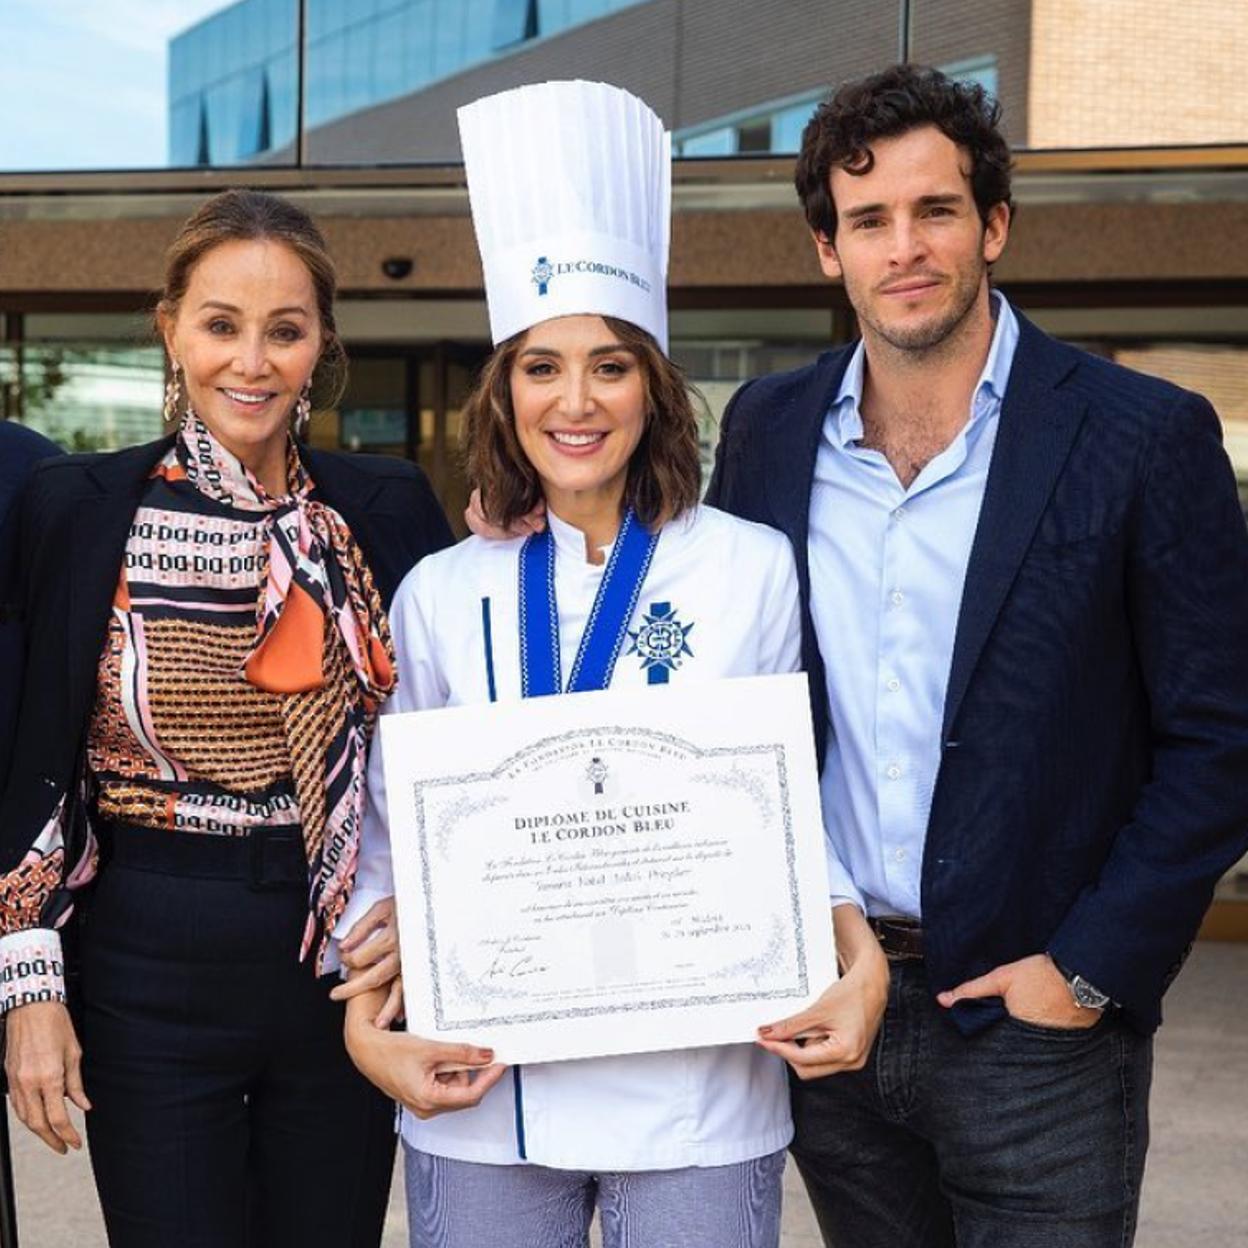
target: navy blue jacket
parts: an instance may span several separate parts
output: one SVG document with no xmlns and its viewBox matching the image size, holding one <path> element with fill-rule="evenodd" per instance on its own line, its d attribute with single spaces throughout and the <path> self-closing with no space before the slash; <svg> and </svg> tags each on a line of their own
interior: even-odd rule
<svg viewBox="0 0 1248 1248">
<path fill-rule="evenodd" d="M 1158 1026 L 1162 995 L 1185 958 L 1219 878 L 1248 847 L 1248 535 L 1215 412 L 1203 398 L 1055 342 L 1020 316 L 1020 333 L 961 602 L 942 727 L 942 756 L 927 833 L 921 881 L 927 972 L 932 991 L 944 990 L 1003 963 L 1045 950 L 1112 996 L 1142 1032 Z M 808 517 L 818 439 L 851 353 L 848 347 L 826 353 L 813 366 L 747 383 L 726 412 L 708 502 L 785 531 L 796 552 L 804 604 L 804 646 L 821 758 L 830 727 L 823 664 L 837 662 L 835 638 L 817 644 L 809 612 Z M 968 1033 L 1000 1016 L 1003 1006 L 994 1000 L 956 1006 L 955 1021 Z"/>
<path fill-rule="evenodd" d="M 26 427 L 7 421 L 0 421 L 0 785 L 7 773 L 21 685 L 24 636 L 20 615 L 18 573 L 19 557 L 15 503 L 33 467 L 38 461 L 60 453 L 56 445 Z"/>
</svg>

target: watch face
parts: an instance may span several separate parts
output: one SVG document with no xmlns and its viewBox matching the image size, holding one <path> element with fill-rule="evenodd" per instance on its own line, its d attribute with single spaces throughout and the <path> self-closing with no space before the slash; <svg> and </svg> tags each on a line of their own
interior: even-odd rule
<svg viewBox="0 0 1248 1248">
<path fill-rule="evenodd" d="M 1094 987 L 1079 975 L 1075 975 L 1070 982 L 1071 989 L 1077 1004 L 1082 1007 L 1098 1009 L 1103 1008 L 1108 1004 L 1109 1000 L 1108 996 Z"/>
</svg>

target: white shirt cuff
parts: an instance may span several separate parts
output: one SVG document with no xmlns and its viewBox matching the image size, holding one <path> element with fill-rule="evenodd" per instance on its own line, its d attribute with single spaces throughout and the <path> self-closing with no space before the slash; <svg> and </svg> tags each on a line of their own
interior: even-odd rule
<svg viewBox="0 0 1248 1248">
<path fill-rule="evenodd" d="M 857 906 L 865 915 L 866 911 L 865 899 L 834 851 L 829 843 L 826 854 L 828 877 L 828 891 L 832 906 L 849 902 Z"/>
<path fill-rule="evenodd" d="M 10 933 L 0 938 L 0 1013 L 6 1013 L 13 1008 L 38 1001 L 65 1001 L 65 978 L 60 932 L 48 928 L 34 928 Z"/>
</svg>

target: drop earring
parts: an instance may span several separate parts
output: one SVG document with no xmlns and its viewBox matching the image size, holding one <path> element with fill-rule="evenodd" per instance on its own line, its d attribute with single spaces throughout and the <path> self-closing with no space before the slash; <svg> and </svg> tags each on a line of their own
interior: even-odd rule
<svg viewBox="0 0 1248 1248">
<path fill-rule="evenodd" d="M 306 435 L 311 416 L 311 379 L 304 383 L 296 402 L 295 409 L 294 429 L 296 436 L 303 438 Z"/>
<path fill-rule="evenodd" d="M 178 419 L 178 408 L 181 397 L 180 368 L 176 361 L 171 364 L 170 375 L 165 388 L 163 416 L 166 424 L 171 424 Z"/>
</svg>

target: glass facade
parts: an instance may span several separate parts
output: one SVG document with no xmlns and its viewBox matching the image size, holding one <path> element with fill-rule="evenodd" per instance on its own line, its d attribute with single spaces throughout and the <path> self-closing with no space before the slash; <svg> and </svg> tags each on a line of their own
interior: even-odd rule
<svg viewBox="0 0 1248 1248">
<path fill-rule="evenodd" d="M 802 131 L 826 91 L 806 92 L 798 98 L 782 101 L 679 131 L 673 137 L 674 154 L 684 157 L 720 157 L 751 154 L 795 154 L 799 150 Z"/>
<path fill-rule="evenodd" d="M 524 44 L 637 4 L 645 0 L 306 0 L 305 126 L 313 128 L 392 99 L 420 91 L 435 82 Z M 228 165 L 288 158 L 297 133 L 299 1 L 295 0 L 240 0 L 172 39 L 169 51 L 169 161 L 174 166 Z"/>
<path fill-rule="evenodd" d="M 307 0 L 308 91 L 307 124 L 312 126 L 422 88 L 436 80 L 481 63 L 533 39 L 553 35 L 646 0 Z"/>
<path fill-rule="evenodd" d="M 552 35 L 640 3 L 645 0 L 347 0 L 307 0 L 307 60 L 306 125 L 314 127 L 368 107 L 423 90 L 432 83 L 515 50 L 530 41 Z"/>
<path fill-rule="evenodd" d="M 110 450 L 153 440 L 162 434 L 163 355 L 141 316 L 68 314 L 9 317 L 4 341 L 0 343 L 0 404 L 3 417 L 19 420 L 71 451 Z"/>
<path fill-rule="evenodd" d="M 674 154 L 684 157 L 718 157 L 761 154 L 796 155 L 800 148 L 802 133 L 816 106 L 829 93 L 826 88 L 688 128 L 674 135 Z M 977 82 L 995 97 L 998 91 L 997 62 L 995 56 L 982 56 L 940 66 L 944 72 L 959 80 Z"/>
<path fill-rule="evenodd" d="M 169 129 L 169 163 L 175 166 L 240 165 L 290 148 L 297 133 L 299 0 L 242 0 L 205 19 L 170 42 L 168 65 Z"/>
<path fill-rule="evenodd" d="M 0 172 L 218 166 L 308 162 L 378 164 L 456 160 L 452 111 L 473 94 L 519 81 L 572 76 L 606 78 L 639 91 L 669 123 L 687 156 L 793 152 L 807 104 L 840 83 L 905 56 L 981 82 L 1001 100 L 1012 145 L 1021 150 L 1245 143 L 1248 139 L 1248 6 L 1217 0 L 1187 0 L 1183 39 L 1174 39 L 1172 0 L 1095 3 L 1083 0 L 800 0 L 763 7 L 737 0 L 413 0 L 115 0 L 110 4 L 9 0 L 0 6 L 0 46 L 7 52 L 0 82 L 0 115 L 21 121 L 0 129 Z M 505 61 L 509 69 L 495 78 L 479 70 Z M 334 132 L 299 149 L 298 136 Z M 371 112 L 386 104 L 402 107 L 381 117 Z M 423 146 L 411 137 L 436 132 Z"/>
</svg>

